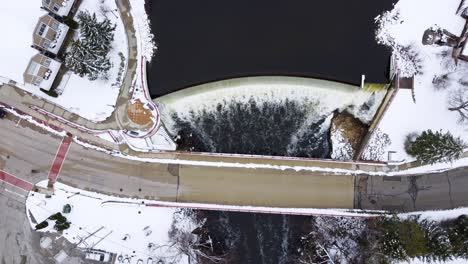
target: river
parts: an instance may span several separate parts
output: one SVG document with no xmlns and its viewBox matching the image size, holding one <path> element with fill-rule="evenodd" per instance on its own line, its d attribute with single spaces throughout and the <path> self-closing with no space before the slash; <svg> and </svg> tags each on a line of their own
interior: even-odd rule
<svg viewBox="0 0 468 264">
<path fill-rule="evenodd" d="M 156 98 L 196 85 L 229 78 L 251 76 L 299 76 L 333 80 L 358 86 L 364 73 L 368 82 L 386 83 L 390 52 L 383 47 L 376 44 L 374 38 L 375 25 L 374 18 L 383 11 L 391 9 L 394 0 L 326 1 L 296 0 L 292 1 L 276 0 L 241 0 L 231 1 L 209 0 L 196 1 L 190 0 L 153 0 L 146 3 L 159 50 L 148 67 L 148 78 L 151 95 Z M 233 254 L 228 262 L 261 264 L 293 263 L 290 257 L 311 219 L 307 217 L 221 212 L 197 212 L 207 218 L 207 228 L 216 243 L 221 243 L 223 249 L 230 249 Z M 207 111 L 202 107 L 195 110 L 193 119 L 185 119 L 193 123 L 204 118 L 203 124 L 209 124 L 207 131 L 212 134 L 199 135 L 195 142 L 188 142 L 187 146 L 198 150 L 228 152 L 265 154 L 265 144 L 282 146 L 283 154 L 274 149 L 269 154 L 284 155 L 288 142 L 277 144 L 271 141 L 278 135 L 266 133 L 249 139 L 250 144 L 236 144 L 242 136 L 230 138 L 229 134 L 237 133 L 232 124 L 237 123 L 242 126 L 250 119 L 249 114 L 257 110 L 248 99 L 241 104 L 235 101 L 227 102 L 221 100 Z M 264 107 L 274 119 L 258 122 L 251 130 L 275 128 L 275 112 L 281 114 L 282 123 L 276 125 L 284 131 L 291 129 L 297 132 L 299 124 L 307 123 L 303 114 L 304 105 L 289 105 L 291 112 L 287 113 L 279 108 L 286 106 L 284 101 L 279 105 L 270 104 Z M 329 157 L 328 141 L 319 138 L 321 146 L 301 155 L 309 157 Z M 239 111 L 230 122 L 222 123 L 215 115 L 222 116 L 236 111 L 221 111 L 225 109 L 240 109 L 247 106 L 246 111 Z M 322 114 L 314 120 L 312 128 L 317 129 L 328 115 Z M 217 135 L 217 142 L 225 142 L 224 145 L 209 146 Z M 265 101 L 258 100 L 253 103 L 261 106 Z M 188 125 L 182 120 L 174 126 Z M 223 135 L 223 127 L 232 129 Z M 297 123 L 292 122 L 294 117 L 298 118 Z M 193 131 L 187 130 L 191 137 Z M 232 139 L 227 143 L 226 138 Z"/>
</svg>

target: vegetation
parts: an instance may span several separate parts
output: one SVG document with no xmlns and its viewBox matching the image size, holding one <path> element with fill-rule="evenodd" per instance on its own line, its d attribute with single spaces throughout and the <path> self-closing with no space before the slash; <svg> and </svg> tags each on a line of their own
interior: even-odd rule
<svg viewBox="0 0 468 264">
<path fill-rule="evenodd" d="M 368 219 L 348 219 L 332 217 L 317 217 L 313 219 L 315 223 L 311 231 L 302 236 L 298 244 L 299 249 L 291 249 L 290 252 L 294 252 L 295 263 L 393 263 L 399 261 L 407 261 L 415 258 L 430 262 L 452 260 L 454 257 L 468 259 L 468 216 L 464 215 L 455 219 L 442 222 L 438 222 L 413 216 L 406 218 L 384 216 Z M 354 223 L 347 228 L 339 228 L 345 222 Z M 338 228 L 341 232 L 329 232 Z"/>
<path fill-rule="evenodd" d="M 106 78 L 106 74 L 112 66 L 108 57 L 114 37 L 115 26 L 107 18 L 100 22 L 97 19 L 95 14 L 92 15 L 88 12 L 81 12 L 78 14 L 80 33 L 80 38 L 72 42 L 71 46 L 65 55 L 65 66 L 81 77 L 87 76 L 89 80 L 95 80 L 99 78 Z"/>
<path fill-rule="evenodd" d="M 40 230 L 46 228 L 48 226 L 48 222 L 46 221 L 44 221 L 40 223 L 35 226 L 35 230 Z"/>
<path fill-rule="evenodd" d="M 71 223 L 66 220 L 68 219 L 59 212 L 55 214 L 54 214 L 49 217 L 50 220 L 54 220 L 55 222 L 54 229 L 58 231 L 62 231 L 67 229 L 69 228 Z"/>
<path fill-rule="evenodd" d="M 468 145 L 459 138 L 452 136 L 450 132 L 443 133 L 439 131 L 434 132 L 430 130 L 422 132 L 419 136 L 409 135 L 405 143 L 405 148 L 408 154 L 412 155 L 425 164 L 433 164 L 439 162 L 451 162 L 459 158 L 464 150 Z"/>
</svg>

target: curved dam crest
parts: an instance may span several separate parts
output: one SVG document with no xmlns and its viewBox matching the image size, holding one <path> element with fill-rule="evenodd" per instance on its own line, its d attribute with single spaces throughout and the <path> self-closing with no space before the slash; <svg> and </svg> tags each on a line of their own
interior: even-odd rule
<svg viewBox="0 0 468 264">
<path fill-rule="evenodd" d="M 208 152 L 320 158 L 330 158 L 330 142 L 329 138 L 330 122 L 335 111 L 347 111 L 365 123 L 370 121 L 385 95 L 385 90 L 371 92 L 352 85 L 329 81 L 306 78 L 270 76 L 249 77 L 226 80 L 196 86 L 167 95 L 154 100 L 160 110 L 162 120 L 172 135 L 177 136 L 177 142 L 181 150 Z"/>
</svg>

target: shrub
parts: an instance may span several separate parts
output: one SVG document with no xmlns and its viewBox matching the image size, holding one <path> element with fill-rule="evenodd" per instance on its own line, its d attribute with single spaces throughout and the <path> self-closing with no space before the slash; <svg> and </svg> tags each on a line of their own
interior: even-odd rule
<svg viewBox="0 0 468 264">
<path fill-rule="evenodd" d="M 40 230 L 46 228 L 48 226 L 48 222 L 46 221 L 44 221 L 40 223 L 35 226 L 35 230 Z"/>
<path fill-rule="evenodd" d="M 54 226 L 54 229 L 60 232 L 61 231 L 65 230 L 69 228 L 71 223 L 69 222 L 58 222 L 58 220 Z"/>
</svg>

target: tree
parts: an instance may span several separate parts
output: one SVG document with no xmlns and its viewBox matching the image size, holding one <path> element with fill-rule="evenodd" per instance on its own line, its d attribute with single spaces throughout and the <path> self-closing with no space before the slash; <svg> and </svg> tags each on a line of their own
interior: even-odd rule
<svg viewBox="0 0 468 264">
<path fill-rule="evenodd" d="M 468 215 L 460 215 L 454 222 L 450 224 L 448 232 L 449 232 L 449 236 L 453 249 L 455 257 L 456 256 L 464 258 L 468 258 Z"/>
<path fill-rule="evenodd" d="M 423 258 L 429 261 L 446 261 L 452 259 L 452 247 L 449 238 L 448 232 L 440 226 L 437 222 L 425 219 L 420 222 L 421 227 L 423 228 L 428 250 L 428 254 Z"/>
<path fill-rule="evenodd" d="M 112 42 L 114 38 L 115 25 L 112 24 L 109 19 L 105 19 L 101 22 L 98 21 L 95 14 L 92 15 L 88 12 L 80 12 L 78 15 L 80 32 L 80 36 L 78 40 L 73 41 L 69 49 L 65 55 L 65 66 L 77 74 L 81 77 L 87 76 L 92 81 L 104 76 L 112 66 L 108 57 Z"/>
<path fill-rule="evenodd" d="M 449 106 L 448 110 L 457 112 L 459 115 L 459 122 L 462 123 L 467 123 L 468 121 L 468 93 L 466 89 L 467 88 L 460 88 L 453 91 L 449 94 L 449 98 L 448 101 Z"/>
<path fill-rule="evenodd" d="M 379 220 L 382 231 L 381 241 L 380 242 L 382 246 L 382 253 L 392 260 L 406 260 L 409 258 L 424 257 L 428 252 L 428 250 L 423 230 L 419 224 L 417 216 L 402 220 L 395 216 L 390 218 L 383 216 Z"/>
<path fill-rule="evenodd" d="M 412 142 L 407 142 L 406 152 L 415 157 L 423 163 L 426 164 L 433 164 L 439 162 L 444 162 L 453 161 L 459 158 L 467 144 L 459 138 L 453 137 L 450 132 L 443 134 L 439 131 L 434 132 L 430 130 L 426 130 Z"/>
</svg>

